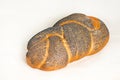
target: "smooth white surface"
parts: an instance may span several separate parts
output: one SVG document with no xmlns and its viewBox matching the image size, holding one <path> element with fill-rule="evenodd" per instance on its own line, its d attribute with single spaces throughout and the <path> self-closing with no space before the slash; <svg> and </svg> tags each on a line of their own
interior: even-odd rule
<svg viewBox="0 0 120 80">
<path fill-rule="evenodd" d="M 0 0 L 0 80 L 120 80 L 120 0 Z M 97 54 L 92 56 L 86 57 L 70 64 L 66 67 L 62 69 L 50 72 L 41 71 L 41 70 L 34 69 L 28 66 L 25 61 L 25 56 L 27 51 L 26 46 L 27 48 L 27 43 L 31 37 L 42 30 L 52 26 L 55 22 L 64 17 L 73 13 L 82 13 L 100 18 L 103 22 L 104 21 L 108 28 L 110 32 L 110 38 L 109 42 L 104 49 Z"/>
</svg>

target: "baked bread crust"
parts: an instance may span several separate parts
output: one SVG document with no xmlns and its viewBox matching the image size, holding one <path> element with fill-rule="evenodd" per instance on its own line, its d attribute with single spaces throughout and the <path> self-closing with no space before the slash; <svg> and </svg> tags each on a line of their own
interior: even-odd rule
<svg viewBox="0 0 120 80">
<path fill-rule="evenodd" d="M 72 14 L 58 21 L 54 26 L 44 30 L 32 37 L 28 43 L 28 51 L 26 55 L 26 60 L 28 64 L 29 65 L 34 68 L 36 68 L 47 71 L 56 70 L 64 67 L 69 63 L 79 59 L 86 56 L 92 55 L 96 53 L 102 49 L 105 46 L 109 39 L 109 32 L 106 26 L 102 21 L 97 18 L 89 16 L 83 15 L 85 14 L 75 13 L 77 14 Z"/>
</svg>

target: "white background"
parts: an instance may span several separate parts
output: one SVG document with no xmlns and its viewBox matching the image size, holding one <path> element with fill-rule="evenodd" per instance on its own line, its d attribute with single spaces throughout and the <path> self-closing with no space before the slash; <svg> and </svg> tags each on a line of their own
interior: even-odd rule
<svg viewBox="0 0 120 80">
<path fill-rule="evenodd" d="M 120 0 L 0 0 L 0 80 L 120 80 Z M 72 13 L 82 13 L 100 18 L 103 22 L 104 21 L 108 28 L 110 32 L 110 38 L 109 42 L 103 50 L 96 54 L 92 56 L 86 57 L 70 64 L 66 67 L 62 69 L 54 71 L 49 72 L 43 71 L 36 69 L 34 69 L 30 67 L 26 64 L 25 57 L 27 51 L 26 47 L 29 40 L 29 39 L 37 33 L 49 27 L 52 27 L 56 21 Z"/>
</svg>

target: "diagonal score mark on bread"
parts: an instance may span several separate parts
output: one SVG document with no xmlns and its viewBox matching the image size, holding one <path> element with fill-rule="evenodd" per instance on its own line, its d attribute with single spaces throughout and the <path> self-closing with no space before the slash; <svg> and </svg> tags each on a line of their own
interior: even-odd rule
<svg viewBox="0 0 120 80">
<path fill-rule="evenodd" d="M 90 31 L 94 30 L 90 28 L 86 25 L 78 21 L 74 20 L 68 20 L 59 24 L 61 25 L 59 26 L 63 26 L 67 24 L 73 23 L 78 24 L 86 28 Z"/>
</svg>

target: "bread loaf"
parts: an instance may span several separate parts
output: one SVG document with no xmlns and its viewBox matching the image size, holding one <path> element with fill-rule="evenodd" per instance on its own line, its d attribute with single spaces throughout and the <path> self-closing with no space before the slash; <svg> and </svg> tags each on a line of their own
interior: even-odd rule
<svg viewBox="0 0 120 80">
<path fill-rule="evenodd" d="M 60 20 L 52 27 L 46 29 L 33 36 L 28 43 L 28 48 L 27 46 L 28 51 L 26 55 L 26 60 L 28 64 L 29 65 L 34 68 L 35 68 L 47 71 L 56 70 L 64 67 L 69 63 L 82 58 L 96 53 L 102 49 L 105 46 L 109 39 L 109 34 L 108 30 L 106 26 L 102 21 L 97 18 L 89 16 L 83 15 L 85 14 L 75 13 L 77 14 L 72 14 Z"/>
</svg>

